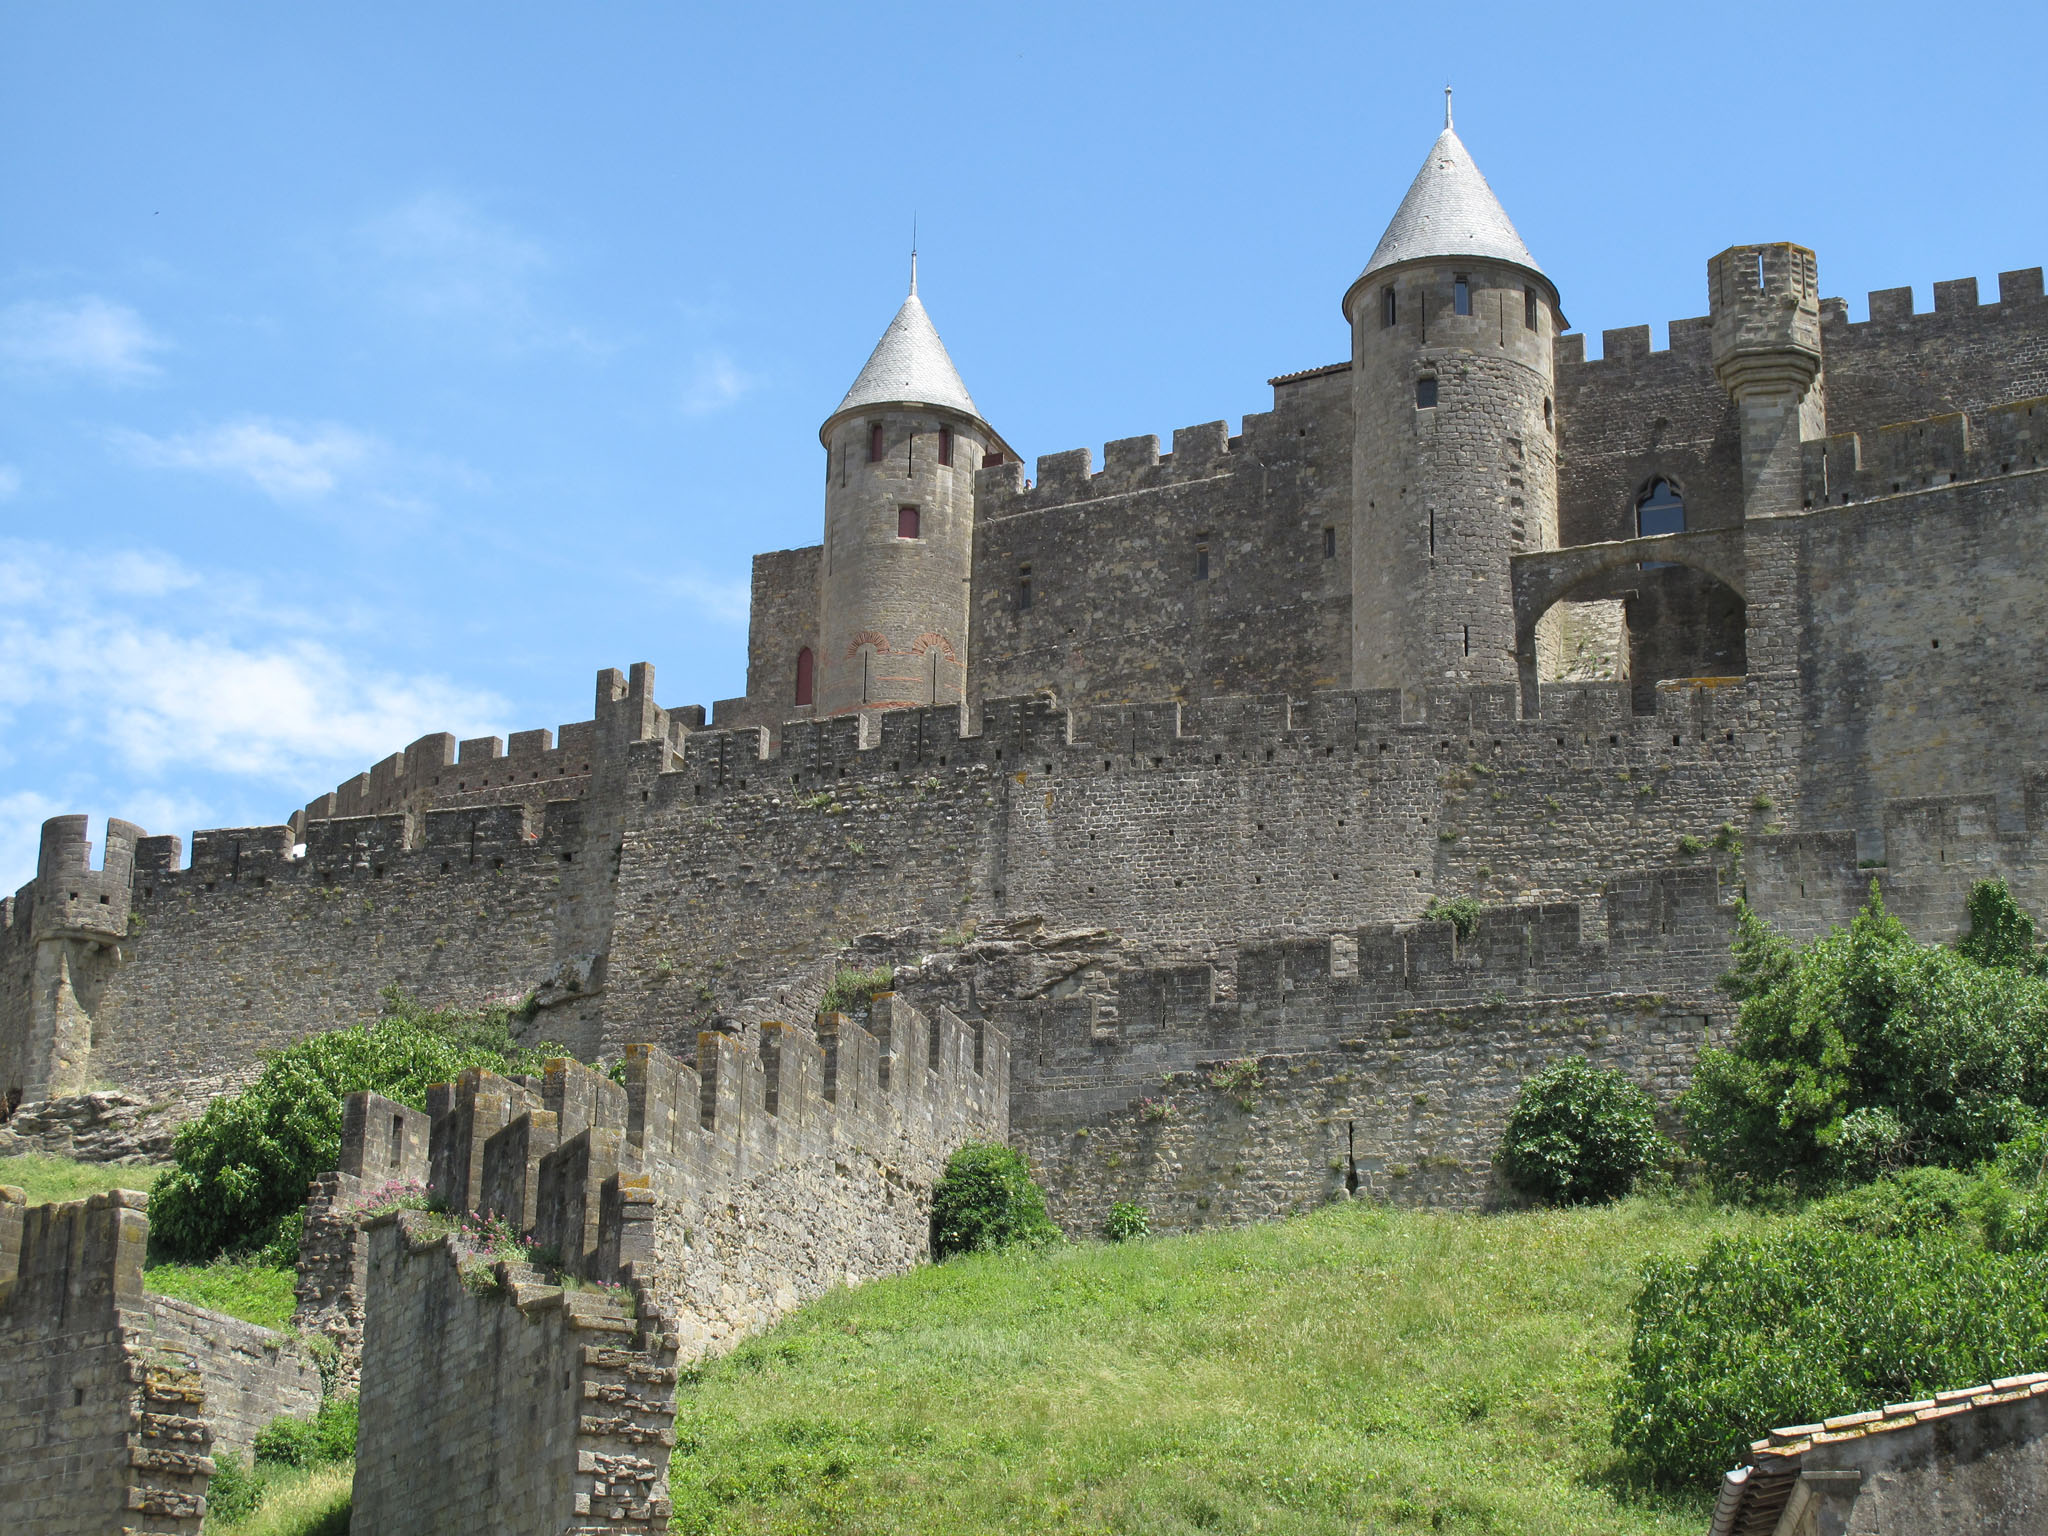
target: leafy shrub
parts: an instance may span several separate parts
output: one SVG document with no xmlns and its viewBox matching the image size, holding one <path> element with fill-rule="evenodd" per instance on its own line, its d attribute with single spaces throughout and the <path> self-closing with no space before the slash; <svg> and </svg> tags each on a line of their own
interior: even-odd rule
<svg viewBox="0 0 2048 1536">
<path fill-rule="evenodd" d="M 873 998 L 877 993 L 889 991 L 894 983 L 893 969 L 886 964 L 867 970 L 850 967 L 839 969 L 821 998 L 818 1012 L 823 1013 L 843 1013 L 859 1022 L 865 1022 L 871 1015 Z"/>
<path fill-rule="evenodd" d="M 1747 1460 L 1747 1444 L 1770 1430 L 2048 1366 L 2048 1254 L 1994 1252 L 1954 1229 L 1934 1228 L 1906 1238 L 1884 1238 L 1819 1221 L 1803 1221 L 1772 1237 L 1717 1240 L 1696 1264 L 1659 1258 L 1645 1265 L 1643 1289 L 1633 1305 L 1633 1334 L 1615 1400 L 1613 1439 L 1658 1482 L 1691 1485 Z"/>
<path fill-rule="evenodd" d="M 342 1101 L 350 1093 L 369 1090 L 422 1109 L 427 1088 L 474 1066 L 510 1073 L 539 1073 L 547 1057 L 567 1054 L 556 1044 L 524 1049 L 511 1041 L 512 1009 L 495 1008 L 473 1013 L 425 1010 L 393 989 L 386 994 L 385 1013 L 373 1022 L 308 1038 L 269 1055 L 258 1081 L 242 1093 L 217 1100 L 178 1132 L 172 1153 L 177 1166 L 156 1184 L 150 1203 L 152 1240 L 167 1256 L 201 1262 L 220 1254 L 289 1245 L 280 1225 L 300 1209 L 311 1178 L 335 1165 L 340 1153 Z"/>
<path fill-rule="evenodd" d="M 1908 1168 L 1817 1202 L 1808 1213 L 1816 1223 L 1883 1238 L 1913 1238 L 1944 1230 L 1973 1231 L 1972 1213 L 1980 1183 L 1970 1175 L 1944 1168 Z"/>
<path fill-rule="evenodd" d="M 1973 888 L 1967 907 L 1971 928 L 1956 941 L 1957 952 L 1981 965 L 2013 967 L 2038 975 L 2048 968 L 2048 959 L 2035 948 L 2035 920 L 2014 901 L 2002 880 L 1980 882 Z"/>
<path fill-rule="evenodd" d="M 1476 934 L 1482 909 L 1478 899 L 1471 897 L 1459 897 L 1446 900 L 1432 896 L 1426 904 L 1423 915 L 1427 919 L 1451 923 L 1460 943 L 1468 941 Z"/>
<path fill-rule="evenodd" d="M 1104 1236 L 1112 1242 L 1122 1242 L 1149 1236 L 1149 1218 L 1144 1208 L 1135 1202 L 1118 1201 L 1113 1203 L 1104 1224 Z"/>
<path fill-rule="evenodd" d="M 1869 902 L 1850 925 L 1796 948 L 1744 906 L 1740 912 L 1734 968 L 1721 985 L 1741 1002 L 1732 1049 L 1705 1051 L 1680 1107 L 1690 1147 L 1725 1193 L 1752 1193 L 1776 1184 L 1814 1193 L 1912 1162 L 1965 1168 L 2031 1127 L 2048 1103 L 2048 983 L 2032 960 L 2031 921 L 1997 884 L 1986 882 L 1971 895 L 1972 932 L 1957 949 L 1916 943 L 1886 911 L 1874 883 Z"/>
<path fill-rule="evenodd" d="M 1534 1199 L 1561 1205 L 1601 1202 L 1624 1195 L 1639 1176 L 1662 1163 L 1669 1147 L 1657 1129 L 1650 1097 L 1619 1071 L 1597 1069 L 1581 1056 L 1561 1059 L 1524 1082 L 1504 1133 L 1501 1150 L 1502 1169 L 1511 1183 Z"/>
<path fill-rule="evenodd" d="M 1060 1241 L 1061 1235 L 1046 1213 L 1044 1195 L 1021 1154 L 1003 1144 L 969 1143 L 950 1156 L 941 1179 L 934 1185 L 931 1225 L 932 1252 L 936 1258 L 1021 1244 L 1036 1245 Z"/>
<path fill-rule="evenodd" d="M 311 1420 L 287 1415 L 276 1417 L 258 1433 L 253 1447 L 256 1464 L 301 1469 L 347 1460 L 354 1456 L 358 1423 L 357 1398 L 350 1396 L 328 1398 Z"/>
<path fill-rule="evenodd" d="M 244 1465 L 239 1455 L 231 1451 L 214 1455 L 215 1470 L 207 1485 L 205 1494 L 208 1523 L 230 1523 L 245 1519 L 254 1513 L 261 1503 L 263 1489 L 261 1480 L 252 1469 Z"/>
</svg>

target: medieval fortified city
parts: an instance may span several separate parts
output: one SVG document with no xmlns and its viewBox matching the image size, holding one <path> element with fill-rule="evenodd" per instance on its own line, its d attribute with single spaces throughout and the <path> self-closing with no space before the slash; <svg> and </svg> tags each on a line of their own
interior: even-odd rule
<svg viewBox="0 0 2048 1536">
<path fill-rule="evenodd" d="M 1711 1050 L 1725 1110 L 1761 1062 L 1761 998 L 1792 985 L 1851 921 L 1927 966 L 1961 967 L 2041 1029 L 2033 947 L 1995 966 L 1990 925 L 2048 909 L 2048 583 L 2048 310 L 2040 267 L 1936 284 L 1930 313 L 1903 287 L 1869 294 L 1867 320 L 1824 291 L 1820 253 L 1788 240 L 1652 258 L 1703 265 L 1703 314 L 1606 333 L 1596 361 L 1445 109 L 1443 129 L 1349 288 L 1335 361 L 1273 376 L 1269 411 L 1027 458 L 977 406 L 916 286 L 822 424 L 822 540 L 754 557 L 745 695 L 703 707 L 661 700 L 651 664 L 599 669 L 587 718 L 480 740 L 425 735 L 273 824 L 169 833 L 113 818 L 95 850 L 83 814 L 47 820 L 35 879 L 0 906 L 0 1152 L 142 1166 L 170 1159 L 172 1131 L 256 1082 L 274 1052 L 387 1015 L 510 1019 L 501 1066 L 345 1095 L 337 1153 L 293 1194 L 297 1314 L 272 1330 L 146 1284 L 152 1244 L 200 1229 L 197 1149 L 158 1187 L 40 1203 L 0 1187 L 0 1530 L 43 1536 L 221 1532 L 286 1420 L 319 1427 L 353 1394 L 352 1525 L 358 1536 L 688 1530 L 671 1473 L 690 1449 L 677 1397 L 778 1320 L 933 1259 L 941 1180 L 1015 1180 L 992 1146 L 1020 1153 L 1066 1241 L 1098 1244 L 1112 1212 L 1159 1250 L 1357 1218 L 1522 1220 L 1544 1185 L 1504 1137 L 1572 1087 L 1654 1109 L 1661 1180 L 1719 1177 L 1679 1103 Z M 2048 1378 L 1991 1363 L 1978 1374 L 1731 1425 L 1689 1486 L 1712 1533 L 2048 1530 Z M 1816 1196 L 1856 1185 L 1808 1174 L 1853 1141 L 1903 1206 L 1938 1177 L 1961 1189 L 1987 1157 L 1903 1156 L 1950 1133 L 1844 1101 L 1784 1164 Z M 2015 1175 L 1970 1262 L 2040 1264 L 2022 1235 L 2032 1186 Z M 2048 1094 L 2032 1061 L 1985 1145 L 2023 1139 Z M 1612 1149 L 1590 1130 L 1552 1196 Z"/>
</svg>

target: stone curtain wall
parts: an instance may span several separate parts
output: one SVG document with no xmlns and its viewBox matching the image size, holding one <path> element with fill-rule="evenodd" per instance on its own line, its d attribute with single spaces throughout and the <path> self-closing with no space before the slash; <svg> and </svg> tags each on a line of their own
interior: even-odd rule
<svg viewBox="0 0 2048 1536">
<path fill-rule="evenodd" d="M 244 852 L 237 868 L 206 861 L 197 845 L 191 869 L 147 871 L 138 879 L 125 963 L 110 978 L 95 1016 L 94 1075 L 135 1090 L 179 1097 L 197 1107 L 221 1087 L 238 1085 L 260 1068 L 260 1051 L 376 1016 L 384 988 L 394 985 L 439 1006 L 516 1002 L 551 977 L 561 876 L 582 847 L 579 805 L 557 801 L 540 821 L 520 807 L 428 812 L 421 825 L 402 814 L 313 824 L 304 859 Z"/>
<path fill-rule="evenodd" d="M 2040 681 L 2048 667 L 2048 586 L 2042 582 L 2038 555 L 2048 537 L 2048 469 L 2016 469 L 2011 474 L 1754 524 L 1747 533 L 1749 565 L 1798 573 L 1783 622 L 1796 637 L 1801 681 L 1801 767 L 1792 826 L 1809 829 L 1850 828 L 1867 834 L 1880 828 L 1885 801 L 1986 791 L 1999 798 L 2003 825 L 2019 825 L 2021 787 L 2029 764 L 2042 761 L 2048 702 Z M 2048 405 L 2034 427 L 2036 452 L 2048 433 Z"/>
<path fill-rule="evenodd" d="M 125 1529 L 196 1536 L 216 1452 L 248 1453 L 258 1428 L 280 1413 L 313 1413 L 320 1401 L 319 1373 L 309 1355 L 290 1337 L 144 1291 L 141 1274 L 148 1230 L 142 1194 L 121 1190 L 80 1202 L 24 1208 L 21 1190 L 0 1188 L 0 1414 L 0 1524 L 42 1536 L 102 1536 Z"/>
<path fill-rule="evenodd" d="M 413 1213 L 396 1213 L 371 1223 L 368 1264 L 372 1279 L 350 1530 L 354 1536 L 425 1536 L 484 1528 L 503 1536 L 558 1536 L 564 1532 L 656 1533 L 667 1528 L 666 1465 L 674 1443 L 674 1341 L 637 1323 L 620 1300 L 601 1292 L 563 1290 L 523 1267 L 501 1265 L 466 1277 L 448 1238 L 429 1236 Z"/>
<path fill-rule="evenodd" d="M 396 1212 L 369 1220 L 354 1531 L 396 1536 L 460 1529 L 488 1507 L 507 1532 L 661 1528 L 677 1359 L 698 1359 L 831 1288 L 905 1270 L 927 1253 L 931 1186 L 950 1151 L 967 1141 L 1008 1136 L 1008 1046 L 1000 1033 L 882 996 L 866 1026 L 829 1014 L 815 1032 L 769 1021 L 752 1042 L 712 1031 L 701 1034 L 694 1066 L 648 1044 L 627 1049 L 624 1087 L 571 1061 L 554 1061 L 540 1082 L 475 1071 L 431 1092 L 430 1183 L 452 1214 L 490 1213 L 551 1254 L 564 1275 L 630 1290 L 631 1312 L 605 1293 L 565 1292 L 524 1267 L 478 1262 L 416 1213 Z M 350 1100 L 351 1142 L 375 1152 L 390 1114 L 366 1095 Z"/>
<path fill-rule="evenodd" d="M 1317 939 L 1243 944 L 1226 990 L 1210 965 L 1162 967 L 1091 977 L 1077 967 L 1067 982 L 999 1010 L 1015 1041 L 1020 1082 L 1012 1128 L 1053 1192 L 1056 1215 L 1076 1234 L 1093 1229 L 1114 1199 L 1138 1200 L 1168 1229 L 1281 1214 L 1356 1188 L 1398 1203 L 1473 1205 L 1501 1197 L 1491 1164 L 1521 1081 L 1558 1056 L 1577 1053 L 1622 1069 L 1665 1103 L 1684 1087 L 1701 1042 L 1723 1032 L 1731 1008 L 1713 984 L 1727 966 L 1734 907 L 1713 868 L 1668 869 L 1610 883 L 1598 908 L 1573 903 L 1488 909 L 1465 942 L 1447 922 L 1374 926 Z"/>
<path fill-rule="evenodd" d="M 970 699 L 1000 698 L 1051 686 L 1063 703 L 1085 704 L 1347 686 L 1350 679 L 1350 403 L 1347 373 L 1276 382 L 1274 411 L 1245 416 L 1237 438 L 1220 422 L 1177 430 L 1165 455 L 1152 435 L 1109 443 L 1099 472 L 1087 448 L 1038 458 L 1035 485 L 1026 490 L 1022 464 L 999 465 L 978 475 Z M 1029 565 L 1033 604 L 1019 607 L 1020 579 Z M 1197 546 L 1208 548 L 1208 577 L 1197 578 Z M 1326 555 L 1326 528 L 1335 530 L 1334 553 Z"/>
</svg>

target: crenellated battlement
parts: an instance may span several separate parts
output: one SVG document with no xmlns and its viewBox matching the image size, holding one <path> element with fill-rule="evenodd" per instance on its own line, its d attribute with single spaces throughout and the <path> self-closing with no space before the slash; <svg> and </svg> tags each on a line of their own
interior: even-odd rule
<svg viewBox="0 0 2048 1536">
<path fill-rule="evenodd" d="M 1838 298 L 1821 299 L 1823 339 L 1836 330 L 1859 332 L 1870 326 L 1889 327 L 1929 321 L 1948 321 L 1971 316 L 1983 317 L 1986 311 L 2011 312 L 2041 302 L 2044 297 L 2043 268 L 2037 267 L 1998 273 L 1999 297 L 1994 301 L 1980 301 L 1978 279 L 1970 277 L 1933 283 L 1934 307 L 1932 311 L 1915 311 L 1914 292 L 1910 286 L 1868 292 L 1866 321 L 1850 321 L 1847 302 Z"/>
<path fill-rule="evenodd" d="M 459 741 L 447 732 L 427 735 L 313 801 L 291 819 L 293 831 L 303 833 L 312 822 L 380 815 L 402 810 L 417 813 L 454 802 L 466 805 L 575 799 L 586 796 L 608 739 L 641 740 L 650 731 L 679 735 L 704 726 L 705 710 L 699 705 L 663 711 L 652 704 L 653 667 L 638 662 L 627 676 L 607 667 L 597 674 L 596 708 L 592 719 L 561 725 L 559 735 L 548 727 Z"/>
<path fill-rule="evenodd" d="M 101 868 L 92 868 L 87 815 L 50 817 L 42 826 L 37 876 L 9 903 L 7 927 L 24 924 L 31 940 L 71 938 L 105 942 L 118 939 L 126 933 L 138 845 L 151 841 L 140 827 L 117 818 L 109 818 Z"/>
<path fill-rule="evenodd" d="M 2048 397 L 2036 397 L 1973 413 L 1958 412 L 1885 426 L 1873 432 L 1847 432 L 1803 444 L 1804 503 L 1808 508 L 1851 504 L 1953 484 L 2027 473 L 2048 467 Z"/>
<path fill-rule="evenodd" d="M 912 778 L 961 767 L 1088 774 L 1203 761 L 1303 760 L 1345 752 L 1390 750 L 1393 742 L 1426 743 L 1431 737 L 1457 737 L 1460 750 L 1480 736 L 1532 743 L 1593 746 L 1595 736 L 1657 752 L 1755 728 L 1755 706 L 1746 691 L 1689 680 L 1659 688 L 1655 715 L 1635 714 L 1626 683 L 1553 684 L 1543 690 L 1541 715 L 1533 721 L 1520 716 L 1517 690 L 1510 686 L 1428 690 L 1419 698 L 1394 690 L 1341 691 L 1066 709 L 1044 696 L 986 701 L 979 732 L 965 728 L 961 711 L 952 707 L 906 709 L 860 717 L 788 722 L 778 743 L 760 728 L 692 733 L 662 781 L 664 792 L 701 799 L 719 792 L 804 787 L 842 779 Z"/>
<path fill-rule="evenodd" d="M 1134 495 L 1230 476 L 1297 452 L 1306 423 L 1316 418 L 1315 402 L 1281 393 L 1273 411 L 1243 415 L 1239 434 L 1231 435 L 1226 421 L 1213 421 L 1174 430 L 1171 450 L 1161 453 L 1159 437 L 1151 434 L 1109 441 L 1104 446 L 1102 467 L 1096 469 L 1093 450 L 1085 447 L 1038 456 L 1034 481 L 1027 486 L 1023 464 L 1014 461 L 976 471 L 977 515 L 984 520 L 1009 517 L 1118 496 Z M 1349 363 L 1296 376 L 1307 379 L 1349 370 Z"/>
<path fill-rule="evenodd" d="M 1867 294 L 1868 318 L 1851 322 L 1848 301 L 1836 296 L 1818 300 L 1822 351 L 1837 332 L 1860 336 L 1872 326 L 1894 327 L 1916 322 L 1948 322 L 1972 316 L 1983 318 L 2007 314 L 2044 300 L 2043 268 L 2037 267 L 1998 274 L 1999 298 L 1980 302 L 1978 280 L 1973 277 L 1934 283 L 1935 307 L 1928 311 L 1915 311 L 1912 287 L 1873 290 Z M 1581 376 L 1594 380 L 1604 368 L 1616 374 L 1654 360 L 1712 364 L 1712 316 L 1695 316 L 1668 322 L 1668 346 L 1654 349 L 1650 324 L 1602 330 L 1602 356 L 1588 360 L 1584 333 L 1567 333 L 1556 338 L 1555 366 L 1592 371 Z"/>
<path fill-rule="evenodd" d="M 1924 941 L 1952 939 L 1965 924 L 1964 902 L 1977 881 L 2003 879 L 2023 906 L 2039 911 L 2048 899 L 2048 766 L 2031 768 L 2016 792 L 1918 797 L 1885 803 L 1877 840 L 1846 829 L 1760 835 L 1744 851 L 1743 872 L 1750 899 L 1761 912 L 1797 937 L 1806 938 L 1832 924 L 1846 923 L 1867 900 L 1874 881 L 1888 906 Z"/>
</svg>

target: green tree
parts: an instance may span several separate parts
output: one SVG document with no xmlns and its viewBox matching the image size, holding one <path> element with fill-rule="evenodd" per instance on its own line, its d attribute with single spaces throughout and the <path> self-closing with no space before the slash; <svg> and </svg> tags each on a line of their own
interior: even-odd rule
<svg viewBox="0 0 2048 1536">
<path fill-rule="evenodd" d="M 1559 1060 L 1524 1082 L 1504 1132 L 1501 1150 L 1502 1169 L 1512 1184 L 1536 1200 L 1563 1205 L 1600 1202 L 1626 1194 L 1637 1177 L 1665 1160 L 1669 1147 L 1655 1125 L 1654 1108 L 1646 1092 L 1618 1071 L 1594 1068 L 1583 1056 Z"/>
<path fill-rule="evenodd" d="M 1744 907 L 1740 914 L 1734 968 L 1722 984 L 1741 1004 L 1730 1050 L 1703 1052 L 1692 1086 L 1679 1102 L 1690 1148 L 1724 1190 L 1756 1190 L 1773 1184 L 1814 1191 L 1914 1162 L 1966 1167 L 2028 1128 L 2048 1104 L 2048 979 L 2020 959 L 2031 953 L 2031 921 L 1998 886 L 1980 885 L 1972 895 L 1973 936 L 1956 948 L 1918 944 L 1886 910 L 1874 881 L 1868 903 L 1849 925 L 1795 948 Z"/>
<path fill-rule="evenodd" d="M 515 1010 L 501 1007 L 474 1012 L 425 1009 L 392 988 L 380 1018 L 359 1026 L 315 1035 L 269 1055 L 256 1082 L 241 1093 L 218 1099 L 178 1132 L 173 1148 L 174 1168 L 155 1184 L 150 1201 L 152 1240 L 166 1256 L 191 1262 L 270 1246 L 303 1205 L 311 1178 L 336 1166 L 339 1159 L 343 1100 L 352 1092 L 369 1091 L 423 1109 L 427 1088 L 475 1066 L 506 1073 L 539 1073 L 548 1057 L 568 1054 L 558 1044 L 524 1048 L 511 1040 Z"/>
<path fill-rule="evenodd" d="M 1004 1144 L 968 1143 L 949 1158 L 943 1175 L 934 1186 L 931 1225 L 932 1249 L 935 1259 L 1022 1244 L 1035 1246 L 1060 1241 L 1062 1235 L 1046 1213 L 1044 1195 L 1021 1154 Z"/>
</svg>

